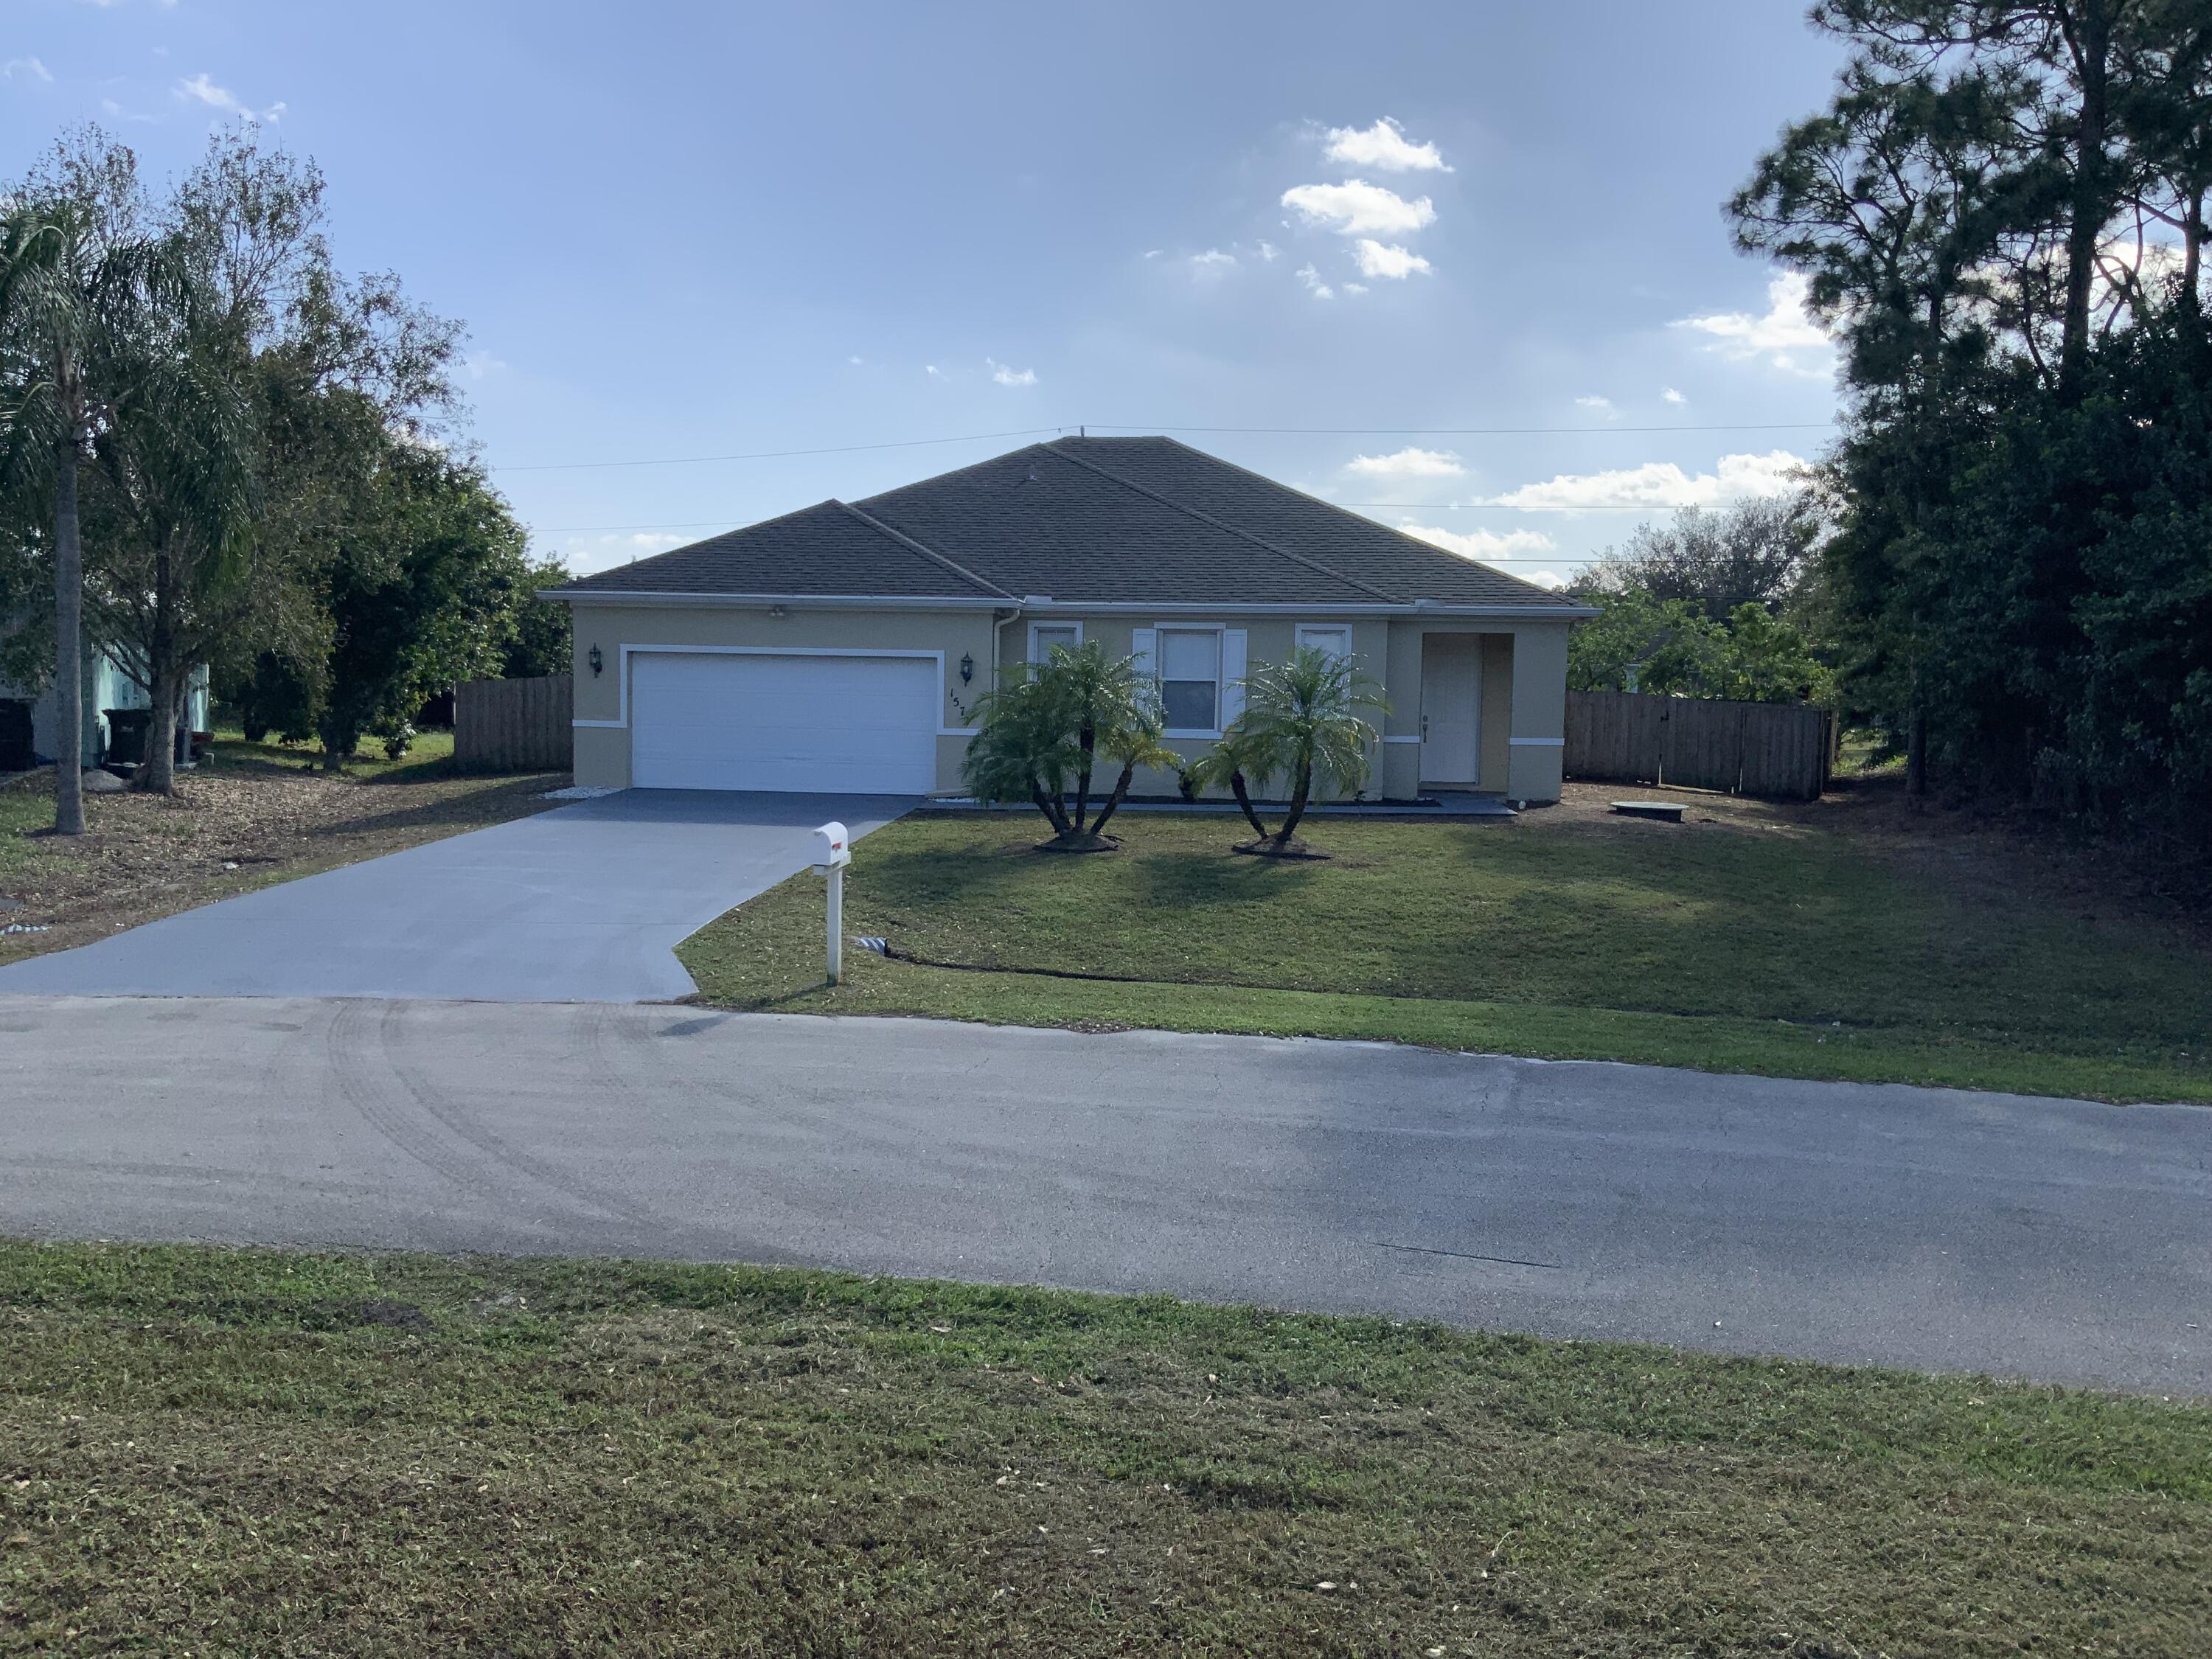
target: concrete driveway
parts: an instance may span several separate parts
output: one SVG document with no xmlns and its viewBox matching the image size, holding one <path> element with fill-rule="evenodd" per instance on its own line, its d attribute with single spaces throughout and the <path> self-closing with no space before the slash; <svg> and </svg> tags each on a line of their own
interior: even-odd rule
<svg viewBox="0 0 2212 1659">
<path fill-rule="evenodd" d="M 1132 1032 L 1094 1035 L 898 1020 L 734 1015 L 692 1007 L 291 1001 L 129 1001 L 0 997 L 0 1234 L 774 1261 L 1431 1317 L 1461 1324 L 2212 1395 L 2212 1111 L 1457 1055 L 1379 1045 Z"/>
<path fill-rule="evenodd" d="M 96 944 L 0 968 L 0 994 L 383 998 L 460 1000 L 633 1002 L 682 997 L 696 988 L 672 953 L 675 945 L 718 915 L 808 866 L 812 826 L 840 818 L 856 839 L 919 804 L 911 798 L 634 790 L 561 808 L 295 880 L 144 925 Z"/>
</svg>

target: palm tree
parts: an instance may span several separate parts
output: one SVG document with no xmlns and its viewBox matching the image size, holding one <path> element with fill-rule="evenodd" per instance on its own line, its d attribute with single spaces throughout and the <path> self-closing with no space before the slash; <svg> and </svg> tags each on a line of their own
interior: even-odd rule
<svg viewBox="0 0 2212 1659">
<path fill-rule="evenodd" d="M 129 391 L 114 384 L 112 346 L 128 331 L 143 295 L 151 264 L 145 245 L 110 236 L 98 216 L 82 204 L 55 199 L 17 200 L 0 219 L 0 382 L 6 385 L 9 406 L 0 411 L 0 462 L 18 481 L 28 475 L 52 484 L 56 645 L 56 832 L 71 836 L 82 834 L 82 559 L 78 495 L 79 473 L 100 437 L 128 416 Z"/>
<path fill-rule="evenodd" d="M 1110 659 L 1096 641 L 1075 648 L 1054 647 L 1044 664 L 1018 664 L 1007 670 L 1000 686 L 979 700 L 974 717 L 981 722 L 963 763 L 963 776 L 979 800 L 1024 801 L 1036 806 L 1054 828 L 1053 851 L 1105 851 L 1115 844 L 1103 836 L 1104 826 L 1121 804 L 1139 766 L 1174 766 L 1177 759 L 1160 743 L 1160 721 L 1133 658 Z M 1101 755 L 1119 768 L 1116 783 L 1094 821 L 1090 813 L 1094 773 Z"/>
<path fill-rule="evenodd" d="M 1225 784 L 1233 793 L 1256 836 L 1244 850 L 1273 856 L 1296 855 L 1308 851 L 1295 837 L 1316 784 L 1336 792 L 1357 792 L 1367 781 L 1376 731 L 1359 711 L 1388 712 L 1378 686 L 1344 658 L 1314 649 L 1297 649 L 1285 663 L 1260 665 L 1244 682 L 1246 705 L 1218 745 L 1192 769 L 1200 785 Z M 1250 783 L 1264 786 L 1279 775 L 1290 782 L 1291 795 L 1281 827 L 1270 833 L 1250 799 Z"/>
</svg>

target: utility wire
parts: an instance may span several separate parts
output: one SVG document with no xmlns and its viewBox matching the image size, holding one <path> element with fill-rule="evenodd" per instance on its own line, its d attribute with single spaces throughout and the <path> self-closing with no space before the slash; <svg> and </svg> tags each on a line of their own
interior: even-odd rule
<svg viewBox="0 0 2212 1659">
<path fill-rule="evenodd" d="M 1647 434 L 1669 433 L 1789 431 L 1832 428 L 1833 421 L 1797 422 L 1651 426 L 1507 427 L 1465 428 L 1155 426 L 1101 426 L 1101 431 L 1296 435 L 1454 436 Z M 617 460 L 500 465 L 489 469 L 495 472 L 596 470 L 720 463 L 879 451 L 1073 432 L 1088 428 L 1066 426 L 1033 428 L 928 439 L 763 452 Z"/>
</svg>

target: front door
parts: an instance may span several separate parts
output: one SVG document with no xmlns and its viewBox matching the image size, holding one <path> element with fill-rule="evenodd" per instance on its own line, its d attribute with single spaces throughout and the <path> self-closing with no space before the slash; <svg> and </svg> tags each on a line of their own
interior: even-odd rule
<svg viewBox="0 0 2212 1659">
<path fill-rule="evenodd" d="M 1430 633 L 1422 640 L 1421 738 L 1421 781 L 1428 783 L 1473 786 L 1479 782 L 1480 675 L 1480 635 Z"/>
</svg>

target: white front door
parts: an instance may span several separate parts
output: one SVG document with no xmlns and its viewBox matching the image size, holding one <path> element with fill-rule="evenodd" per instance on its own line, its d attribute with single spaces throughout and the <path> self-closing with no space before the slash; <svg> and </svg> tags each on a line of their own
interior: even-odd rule
<svg viewBox="0 0 2212 1659">
<path fill-rule="evenodd" d="M 1480 635 L 1429 633 L 1422 640 L 1421 723 L 1421 781 L 1472 786 L 1479 782 L 1481 660 Z"/>
<path fill-rule="evenodd" d="M 635 787 L 851 793 L 921 793 L 936 787 L 936 738 L 939 716 L 939 667 L 936 657 L 649 651 L 630 657 L 631 780 Z"/>
</svg>

